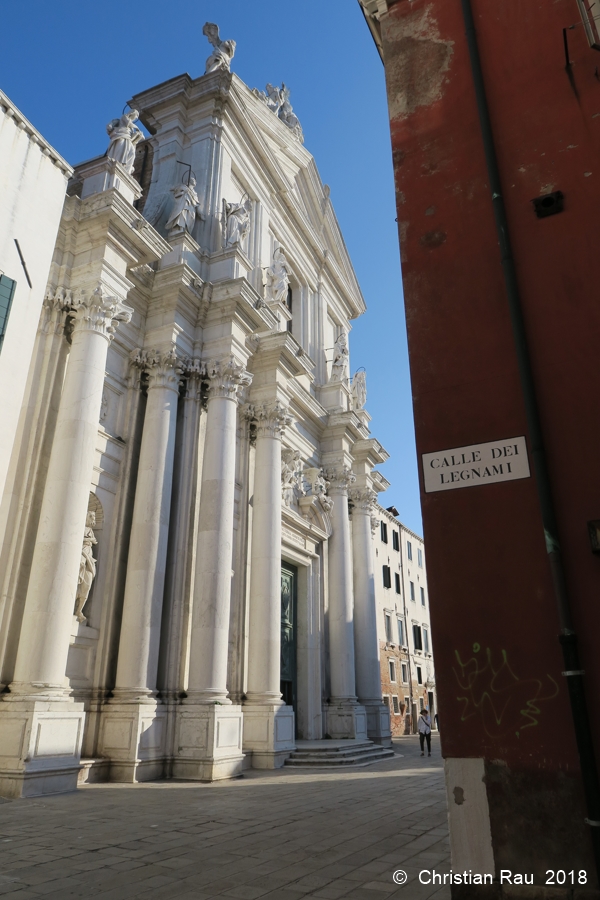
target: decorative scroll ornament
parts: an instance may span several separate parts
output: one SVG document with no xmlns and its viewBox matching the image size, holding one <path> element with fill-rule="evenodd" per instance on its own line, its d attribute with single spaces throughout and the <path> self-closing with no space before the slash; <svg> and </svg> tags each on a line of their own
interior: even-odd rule
<svg viewBox="0 0 600 900">
<path fill-rule="evenodd" d="M 302 483 L 302 473 L 303 465 L 299 451 L 289 448 L 282 449 L 282 468 L 281 472 L 282 486 L 282 498 L 284 503 L 287 507 L 291 507 L 294 502 L 305 494 Z"/>
<path fill-rule="evenodd" d="M 92 546 L 98 543 L 93 530 L 96 523 L 96 516 L 94 511 L 88 511 L 86 521 L 80 565 L 74 613 L 79 623 L 83 623 L 87 620 L 83 613 L 83 609 L 87 601 L 96 573 L 96 561 L 93 555 Z"/>
<path fill-rule="evenodd" d="M 121 299 L 113 296 L 107 296 L 102 285 L 98 286 L 91 295 L 81 290 L 73 292 L 71 308 L 73 312 L 74 328 L 74 335 L 79 331 L 93 331 L 102 335 L 111 341 L 120 322 L 128 323 L 131 319 L 134 309 L 125 305 Z"/>
<path fill-rule="evenodd" d="M 169 388 L 177 391 L 183 371 L 182 363 L 173 347 L 168 350 L 157 350 L 153 349 L 143 350 L 135 349 L 130 356 L 132 364 L 144 369 L 147 373 L 149 378 L 148 389 L 158 387 Z"/>
<path fill-rule="evenodd" d="M 303 132 L 298 118 L 293 112 L 292 106 L 289 100 L 290 92 L 289 88 L 282 82 L 281 87 L 267 83 L 265 92 L 253 89 L 254 95 L 265 103 L 268 108 L 290 129 L 293 135 L 300 143 L 304 142 Z"/>
<path fill-rule="evenodd" d="M 206 374 L 209 381 L 209 400 L 218 397 L 235 400 L 238 394 L 239 389 L 250 385 L 252 381 L 252 375 L 246 371 L 245 367 L 236 361 L 235 357 L 232 355 L 223 359 L 215 359 L 208 362 L 206 368 Z"/>
<path fill-rule="evenodd" d="M 380 523 L 380 522 L 379 518 L 375 515 L 371 515 L 371 531 L 373 536 L 375 535 L 379 527 Z"/>
<path fill-rule="evenodd" d="M 350 488 L 349 493 L 349 498 L 351 501 L 355 510 L 370 514 L 375 506 L 377 496 L 376 492 L 368 488 Z"/>
<path fill-rule="evenodd" d="M 329 493 L 346 493 L 350 485 L 356 481 L 356 477 L 348 465 L 340 463 L 324 469 L 324 476 L 329 482 Z"/>
<path fill-rule="evenodd" d="M 107 124 L 106 129 L 110 139 L 110 143 L 106 156 L 121 164 L 129 175 L 133 173 L 135 158 L 136 146 L 144 137 L 143 133 L 138 126 L 134 124 L 139 117 L 139 112 L 133 109 L 117 118 L 113 119 Z"/>
<path fill-rule="evenodd" d="M 235 52 L 236 44 L 234 40 L 221 41 L 219 35 L 219 29 L 216 24 L 207 22 L 203 28 L 203 33 L 214 48 L 212 53 L 206 61 L 205 75 L 218 70 L 230 71 L 230 64 Z"/>
<path fill-rule="evenodd" d="M 367 398 L 366 377 L 366 373 L 363 369 L 356 372 L 352 380 L 352 384 L 351 388 L 352 392 L 352 405 L 354 410 L 361 410 L 365 407 Z"/>
<path fill-rule="evenodd" d="M 265 436 L 273 438 L 281 439 L 284 431 L 293 421 L 291 416 L 289 415 L 288 408 L 278 400 L 274 401 L 247 405 L 245 416 L 255 423 L 256 437 L 260 437 Z"/>
</svg>

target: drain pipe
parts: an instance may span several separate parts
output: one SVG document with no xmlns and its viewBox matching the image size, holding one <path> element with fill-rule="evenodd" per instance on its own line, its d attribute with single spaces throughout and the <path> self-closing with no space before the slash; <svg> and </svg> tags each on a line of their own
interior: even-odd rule
<svg viewBox="0 0 600 900">
<path fill-rule="evenodd" d="M 471 0 L 461 0 L 474 87 L 489 180 L 505 285 L 525 407 L 532 459 L 560 627 L 559 641 L 562 649 L 565 670 L 562 674 L 567 680 L 588 816 L 585 820 L 590 827 L 597 873 L 600 883 L 600 786 L 584 689 L 583 672 L 579 659 L 577 635 L 574 630 L 569 599 L 559 545 L 557 522 L 545 452 L 541 425 L 518 284 L 510 240 L 499 169 L 490 118 L 471 4 Z"/>
</svg>

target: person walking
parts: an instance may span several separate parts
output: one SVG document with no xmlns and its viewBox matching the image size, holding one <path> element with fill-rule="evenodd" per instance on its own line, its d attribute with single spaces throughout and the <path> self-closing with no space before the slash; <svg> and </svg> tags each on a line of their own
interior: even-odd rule
<svg viewBox="0 0 600 900">
<path fill-rule="evenodd" d="M 424 756 L 424 745 L 426 739 L 428 751 L 428 756 L 431 756 L 431 716 L 430 718 L 428 707 L 425 707 L 421 712 L 418 723 L 418 729 L 421 751 L 421 756 Z"/>
</svg>

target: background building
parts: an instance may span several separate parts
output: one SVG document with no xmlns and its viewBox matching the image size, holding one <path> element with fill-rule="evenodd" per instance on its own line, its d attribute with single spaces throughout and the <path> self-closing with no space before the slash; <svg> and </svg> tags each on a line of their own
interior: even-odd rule
<svg viewBox="0 0 600 900">
<path fill-rule="evenodd" d="M 373 468 L 388 456 L 369 431 L 364 372 L 350 379 L 349 330 L 365 306 L 331 203 L 283 86 L 253 91 L 228 70 L 236 44 L 220 40 L 216 26 L 204 30 L 213 48 L 203 77 L 179 76 L 132 97 L 129 110 L 108 124 L 109 151 L 75 167 L 61 218 L 24 400 L 25 423 L 12 452 L 10 481 L 3 498 L 6 535 L 0 557 L 3 605 L 0 609 L 0 792 L 13 797 L 73 789 L 83 764 L 83 778 L 132 782 L 165 776 L 212 781 L 238 774 L 244 766 L 277 768 L 294 752 L 297 739 L 375 742 L 370 754 L 390 755 L 389 711 L 381 699 L 371 516 L 377 493 L 387 483 Z M 136 124 L 138 115 L 151 135 L 147 139 Z"/>
<path fill-rule="evenodd" d="M 396 508 L 385 509 L 378 505 L 375 513 L 377 520 L 375 531 L 375 579 L 377 602 L 377 618 L 383 698 L 390 710 L 392 734 L 396 736 L 415 732 L 419 712 L 427 705 L 433 718 L 437 712 L 437 700 L 432 638 L 431 633 L 424 544 L 422 539 L 398 521 Z"/>
<path fill-rule="evenodd" d="M 360 0 L 385 64 L 396 191 L 429 581 L 446 773 L 453 867 L 461 871 L 533 873 L 535 896 L 557 898 L 597 890 L 596 867 L 600 867 L 600 789 L 598 779 L 600 660 L 595 641 L 600 627 L 598 541 L 600 481 L 598 401 L 591 387 L 600 337 L 600 316 L 596 299 L 596 223 L 599 201 L 598 23 L 594 6 L 569 0 L 533 6 L 510 0 L 498 5 L 475 0 Z M 583 873 L 575 885 L 548 884 L 548 869 Z M 456 897 L 483 897 L 479 887 L 452 886 Z"/>
</svg>

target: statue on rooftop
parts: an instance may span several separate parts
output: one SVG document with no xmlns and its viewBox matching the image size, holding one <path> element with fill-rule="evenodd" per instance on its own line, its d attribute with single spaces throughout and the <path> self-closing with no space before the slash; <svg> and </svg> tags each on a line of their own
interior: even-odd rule
<svg viewBox="0 0 600 900">
<path fill-rule="evenodd" d="M 191 175 L 188 184 L 182 183 L 175 186 L 170 189 L 174 197 L 174 205 L 165 227 L 169 231 L 173 229 L 180 229 L 191 234 L 197 217 L 203 219 L 200 209 L 199 198 L 195 190 L 196 184 L 196 179 Z"/>
<path fill-rule="evenodd" d="M 362 410 L 365 406 L 367 397 L 366 380 L 366 372 L 363 370 L 358 370 L 355 374 L 352 380 L 352 387 L 351 385 L 352 394 L 353 408 L 356 410 Z"/>
<path fill-rule="evenodd" d="M 203 33 L 214 48 L 212 53 L 206 61 L 205 75 L 218 70 L 230 71 L 230 64 L 235 52 L 236 42 L 232 40 L 221 41 L 219 35 L 219 29 L 216 24 L 207 22 L 203 28 Z"/>
<path fill-rule="evenodd" d="M 290 91 L 283 81 L 281 87 L 275 86 L 270 83 L 266 84 L 266 92 L 253 89 L 253 93 L 266 104 L 269 109 L 291 130 L 296 138 L 303 144 L 304 139 L 302 129 L 298 118 L 294 113 L 289 99 Z"/>
<path fill-rule="evenodd" d="M 109 147 L 106 154 L 108 158 L 113 159 L 124 167 L 129 175 L 133 172 L 136 146 L 144 137 L 143 133 L 138 126 L 134 124 L 139 117 L 139 112 L 133 109 L 107 124 L 106 129 L 110 139 Z"/>
</svg>

